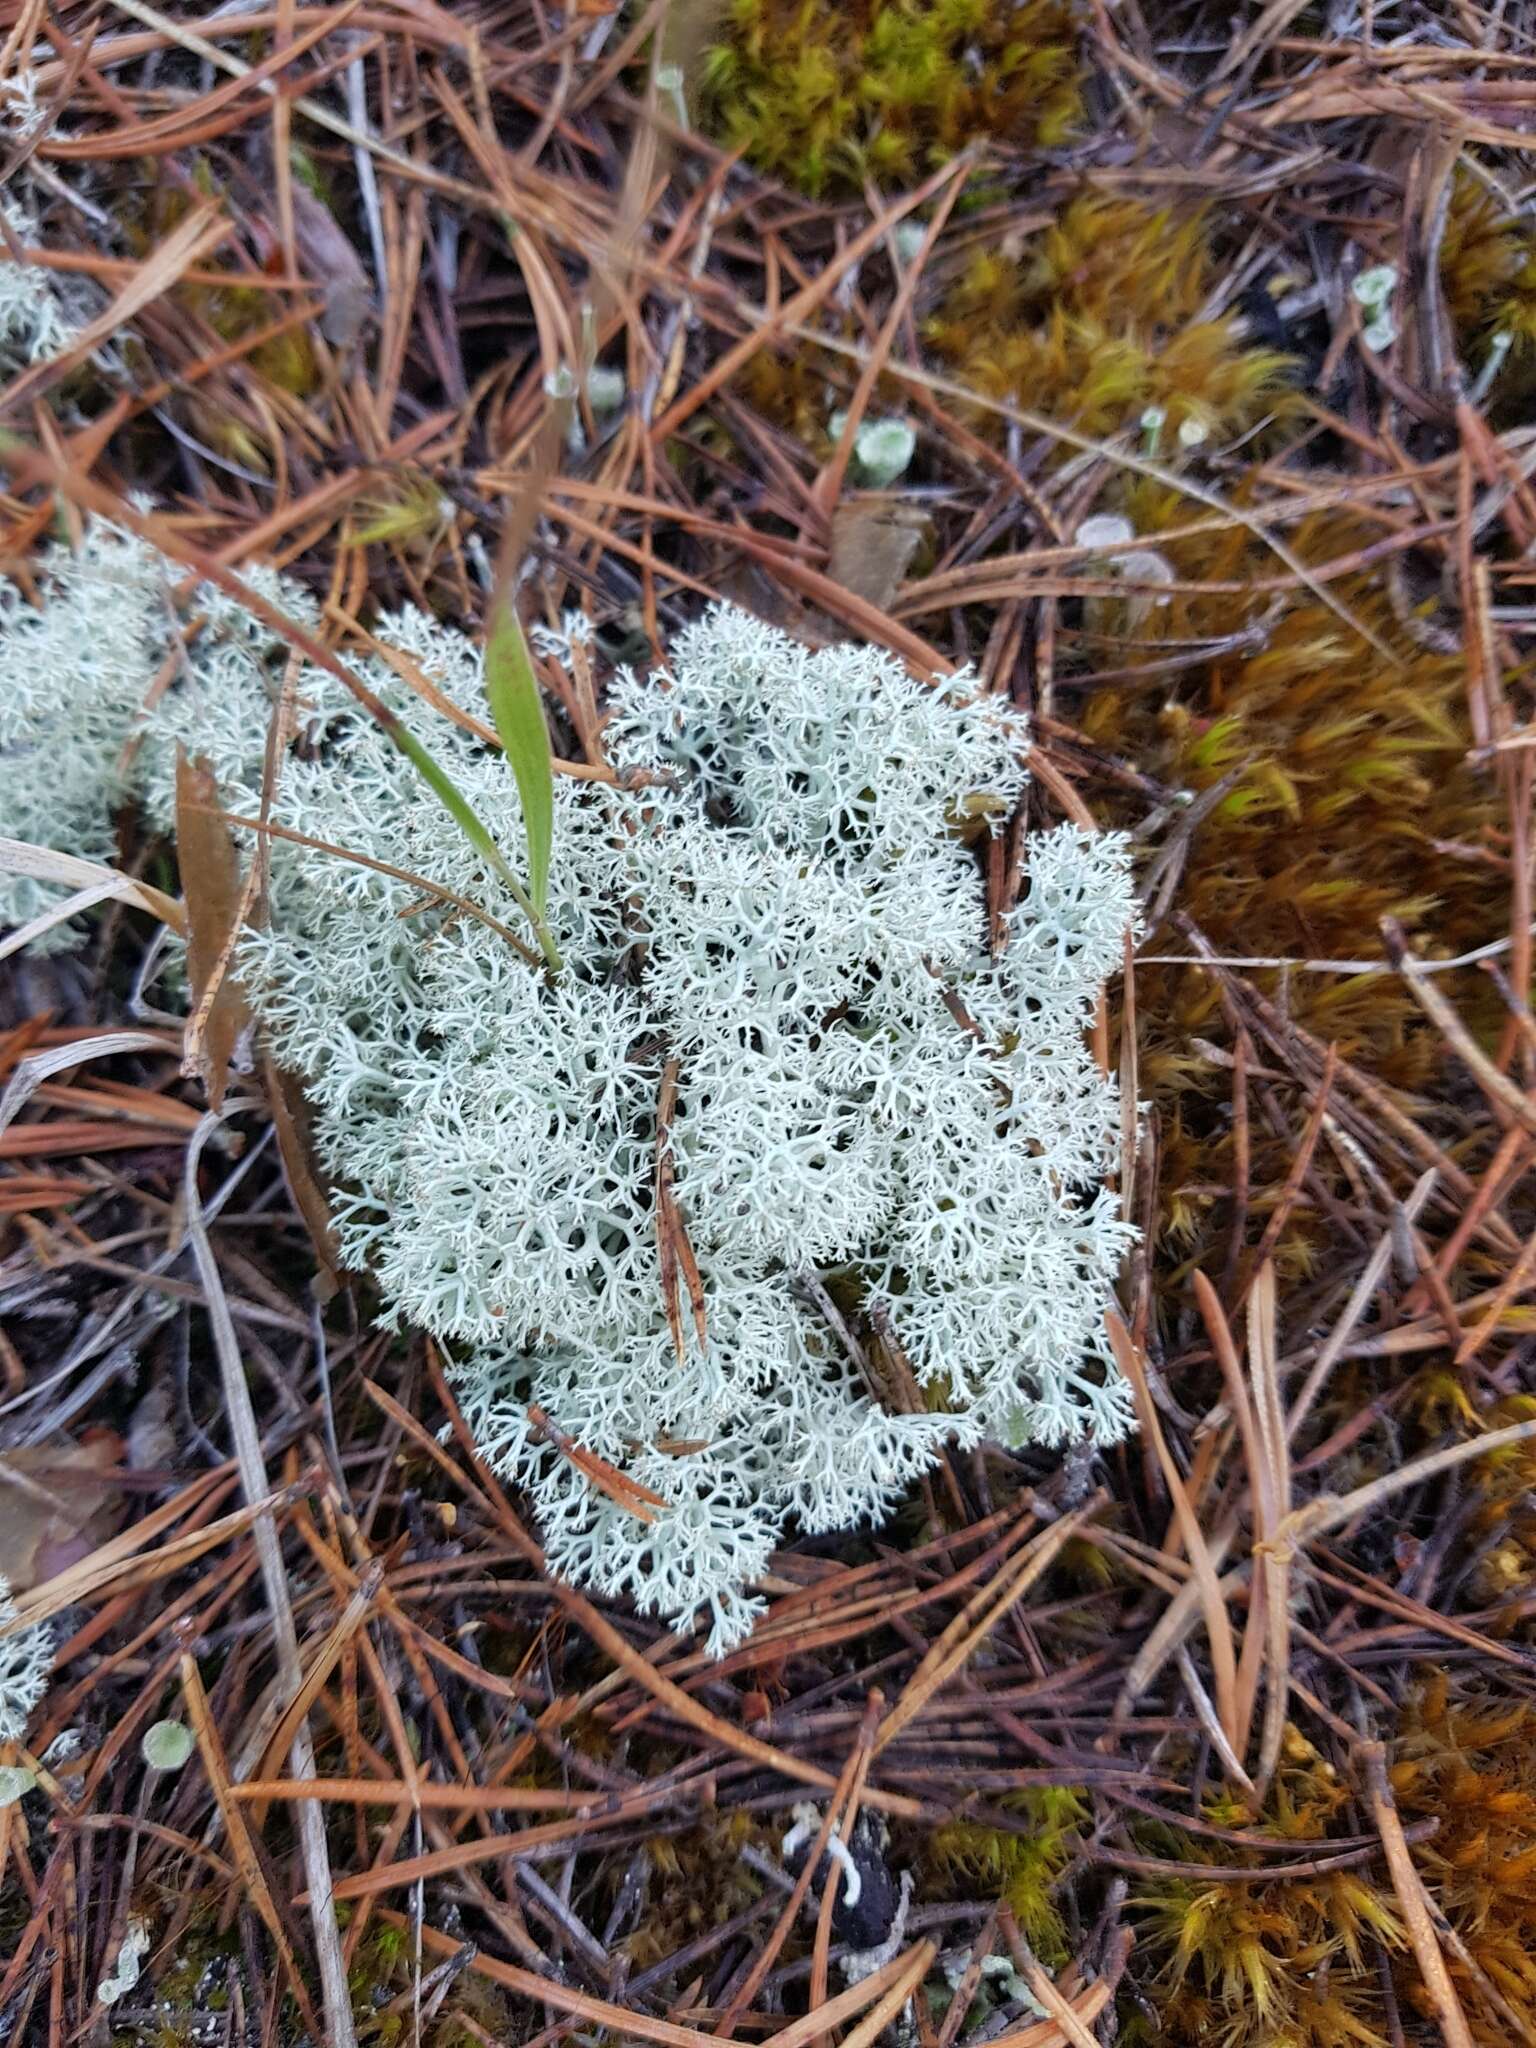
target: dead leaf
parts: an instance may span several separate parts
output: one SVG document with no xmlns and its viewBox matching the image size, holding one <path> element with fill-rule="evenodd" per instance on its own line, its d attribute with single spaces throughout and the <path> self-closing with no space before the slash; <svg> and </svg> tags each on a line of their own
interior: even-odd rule
<svg viewBox="0 0 1536 2048">
<path fill-rule="evenodd" d="M 238 852 L 229 830 L 214 813 L 220 808 L 218 785 L 206 761 L 192 761 L 178 745 L 176 776 L 176 832 L 183 891 L 188 917 L 188 969 L 194 1007 L 184 1037 L 183 1072 L 201 1079 L 212 1108 L 221 1107 L 230 1059 L 239 1036 L 251 1017 L 246 1001 L 229 968 L 245 904 Z"/>
<path fill-rule="evenodd" d="M 114 1432 L 100 1430 L 79 1443 L 23 1446 L 0 1454 L 0 1571 L 14 1593 L 24 1592 L 80 1561 L 112 1532 L 121 1514 L 124 1492 L 119 1476 L 124 1444 Z"/>
<path fill-rule="evenodd" d="M 297 1081 L 264 1055 L 262 1073 L 289 1188 L 310 1236 L 320 1269 L 313 1284 L 316 1297 L 323 1304 L 340 1289 L 340 1248 L 331 1225 L 329 1204 L 314 1157 L 308 1108 Z"/>
<path fill-rule="evenodd" d="M 921 509 L 884 494 L 860 494 L 843 499 L 833 513 L 831 546 L 827 577 L 883 611 L 889 608 L 927 531 L 928 519 Z"/>
<path fill-rule="evenodd" d="M 305 273 L 318 282 L 324 294 L 324 309 L 319 322 L 322 335 L 334 348 L 349 349 L 355 345 L 375 304 L 367 273 L 350 240 L 327 206 L 299 180 L 292 185 L 293 219 L 297 248 Z"/>
</svg>

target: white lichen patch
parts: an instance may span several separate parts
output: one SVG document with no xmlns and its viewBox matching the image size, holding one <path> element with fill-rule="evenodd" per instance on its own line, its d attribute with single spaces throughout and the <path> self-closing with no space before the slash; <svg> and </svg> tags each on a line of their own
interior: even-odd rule
<svg viewBox="0 0 1536 2048">
<path fill-rule="evenodd" d="M 272 842 L 271 927 L 243 945 L 240 971 L 279 1057 L 306 1078 L 347 1256 L 372 1271 L 391 1309 L 444 1343 L 468 1421 L 491 1464 L 530 1491 L 553 1568 L 681 1623 L 702 1609 L 716 1653 L 742 1639 L 761 1603 L 751 1589 L 785 1530 L 831 1531 L 882 1518 L 950 1440 L 1112 1441 L 1131 1427 L 1131 1407 L 1102 1334 L 1112 1280 L 1131 1236 L 1103 1182 L 1118 1148 L 1119 1098 L 1087 1053 L 1085 1028 L 1134 918 L 1125 842 L 1066 826 L 1028 842 L 1025 885 L 998 957 L 988 948 L 981 866 L 958 825 L 1007 818 L 1025 785 L 1023 721 L 966 675 L 929 685 L 866 647 L 808 650 L 741 613 L 721 608 L 676 638 L 665 674 L 615 679 L 605 745 L 629 787 L 559 780 L 548 920 L 565 966 L 552 979 L 487 928 L 400 880 L 281 840 Z M 157 673 L 173 674 L 126 769 L 153 819 L 169 824 L 175 739 L 210 759 L 233 811 L 258 811 L 265 735 L 286 662 L 278 642 L 220 596 L 197 594 L 206 623 L 185 643 L 153 557 L 98 535 L 83 558 L 55 557 L 37 618 L 15 600 L 0 618 L 5 672 L 90 644 L 99 690 L 70 681 L 72 716 L 117 794 L 122 740 Z M 300 743 L 283 764 L 275 822 L 428 878 L 526 932 L 516 902 L 388 739 L 322 674 L 299 679 Z M 524 864 L 520 804 L 506 762 L 368 661 L 367 681 L 430 745 L 516 870 Z M 698 1266 L 705 1336 L 681 1300 L 681 1356 L 667 1315 L 656 1206 L 659 1101 L 672 1062 L 677 1093 L 667 1138 L 677 1213 Z M 379 627 L 453 701 L 483 715 L 480 654 L 465 634 L 410 612 Z M 880 1342 L 852 1357 L 823 1308 L 828 1289 L 855 1326 L 869 1312 L 924 1390 L 922 1412 L 894 1412 Z M 5 732 L 12 797 L 27 777 L 9 763 L 56 743 L 56 695 L 38 687 Z M 619 1470 L 641 1492 L 617 1499 L 571 1445 Z M 55 828 L 33 805 L 16 836 Z"/>
<path fill-rule="evenodd" d="M 0 1574 L 0 1743 L 21 1740 L 31 1716 L 47 1687 L 53 1656 L 53 1633 L 45 1626 L 17 1627 L 17 1612 L 8 1580 Z"/>
<path fill-rule="evenodd" d="M 10 377 L 18 368 L 56 356 L 73 340 L 76 330 L 64 311 L 47 269 L 24 259 L 27 249 L 36 242 L 36 226 L 27 214 L 10 199 L 0 199 L 0 209 L 22 260 L 14 260 L 0 241 L 0 375 Z"/>
</svg>

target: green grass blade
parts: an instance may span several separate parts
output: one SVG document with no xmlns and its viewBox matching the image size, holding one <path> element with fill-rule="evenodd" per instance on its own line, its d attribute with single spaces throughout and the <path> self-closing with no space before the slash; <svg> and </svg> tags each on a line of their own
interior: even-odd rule
<svg viewBox="0 0 1536 2048">
<path fill-rule="evenodd" d="M 501 877 L 533 925 L 544 957 L 552 971 L 558 972 L 561 963 L 540 909 L 534 903 L 471 805 L 430 752 L 408 729 L 397 721 L 390 727 L 390 736 L 463 831 L 469 841 Z M 547 883 L 547 844 L 546 840 L 545 874 Z"/>
<path fill-rule="evenodd" d="M 522 630 L 508 591 L 493 609 L 485 655 L 485 689 L 494 722 L 517 785 L 522 808 L 528 852 L 528 891 L 540 921 L 546 914 L 553 831 L 553 778 L 549 738 L 539 686 Z"/>
</svg>

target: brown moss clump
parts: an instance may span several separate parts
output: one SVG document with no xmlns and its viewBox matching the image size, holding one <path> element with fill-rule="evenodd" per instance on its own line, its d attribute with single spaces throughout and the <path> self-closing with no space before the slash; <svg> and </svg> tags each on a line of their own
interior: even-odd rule
<svg viewBox="0 0 1536 2048">
<path fill-rule="evenodd" d="M 1397 658 L 1396 665 L 1313 594 L 1242 589 L 1277 572 L 1275 560 L 1241 527 L 1163 542 L 1157 536 L 1189 518 L 1189 504 L 1157 486 L 1127 492 L 1127 516 L 1183 577 L 1239 585 L 1238 593 L 1172 594 L 1135 615 L 1128 599 L 1095 607 L 1081 643 L 1086 665 L 1132 671 L 1145 662 L 1189 659 L 1189 642 L 1229 641 L 1226 650 L 1169 673 L 1089 687 L 1078 714 L 1088 734 L 1197 802 L 1224 787 L 1190 832 L 1177 902 L 1219 955 L 1297 960 L 1381 959 L 1381 918 L 1399 919 L 1422 958 L 1450 958 L 1499 936 L 1507 927 L 1509 893 L 1494 781 L 1469 763 L 1464 661 L 1422 644 L 1403 627 L 1380 569 L 1334 580 L 1329 589 Z M 1161 1113 L 1165 1232 L 1176 1250 L 1201 1259 L 1223 1235 L 1235 1170 L 1230 1071 L 1210 1059 L 1201 1042 L 1232 1043 L 1219 978 L 1200 968 L 1145 968 L 1138 976 L 1142 1087 Z M 1306 1030 L 1392 1088 L 1412 1094 L 1437 1072 L 1443 1049 L 1400 982 L 1389 974 L 1255 970 L 1247 978 Z M 1252 1227 L 1260 1228 L 1289 1172 L 1296 1136 L 1293 1115 L 1278 1130 L 1252 1102 Z M 1291 538 L 1302 560 L 1319 568 L 1378 537 L 1354 519 L 1307 521 Z M 1326 1221 L 1301 1205 L 1278 1250 L 1282 1279 L 1304 1275 L 1324 1240 Z M 1482 977 L 1471 971 L 1444 984 L 1468 1013 L 1492 1020 L 1494 1000 Z M 1170 932 L 1154 950 L 1184 953 L 1188 944 Z"/>
<path fill-rule="evenodd" d="M 759 168 L 816 197 L 835 191 L 858 193 L 867 180 L 885 187 L 911 183 L 976 139 L 992 138 L 1014 150 L 1063 143 L 1081 116 L 1074 18 L 1064 0 L 842 0 L 732 0 L 725 37 L 705 56 L 704 85 L 708 111 L 720 138 Z"/>
<path fill-rule="evenodd" d="M 1494 2048 L 1536 2031 L 1536 1716 L 1527 1702 L 1458 1690 L 1444 1673 L 1436 1675 L 1409 1709 L 1400 1733 L 1392 1773 L 1393 1791 L 1405 1819 L 1435 1819 L 1436 1830 L 1414 1848 L 1415 1860 L 1432 1897 L 1460 1940 L 1443 1948 L 1476 2041 Z M 1433 2010 L 1415 1973 L 1402 1972 L 1403 2000 L 1430 2018 Z M 1489 1985 L 1520 2025 L 1517 2034 L 1484 1988 Z"/>
<path fill-rule="evenodd" d="M 1147 409 L 1163 413 L 1163 433 L 1172 441 L 1186 426 L 1214 437 L 1246 428 L 1283 399 L 1284 355 L 1243 344 L 1232 318 L 1205 316 L 1218 272 L 1206 215 L 1150 209 L 1135 201 L 1085 193 L 1070 202 L 1056 221 L 1014 254 L 990 247 L 973 256 L 928 323 L 927 336 L 956 379 L 987 398 L 1020 404 L 1097 437 L 1135 426 Z"/>
<path fill-rule="evenodd" d="M 742 1859 L 742 1850 L 751 1844 L 776 1858 L 778 1842 L 744 1810 L 713 1810 L 694 1826 L 673 1834 L 652 1836 L 646 1843 L 647 1874 L 644 1900 L 625 1948 L 636 1966 L 643 1969 L 659 1963 L 752 1904 L 762 1895 L 764 1883 Z"/>
</svg>

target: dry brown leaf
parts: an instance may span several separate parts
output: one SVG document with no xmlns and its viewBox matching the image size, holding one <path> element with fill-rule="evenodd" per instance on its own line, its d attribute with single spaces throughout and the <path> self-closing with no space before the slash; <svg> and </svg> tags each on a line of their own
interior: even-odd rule
<svg viewBox="0 0 1536 2048">
<path fill-rule="evenodd" d="M 831 516 L 832 539 L 827 572 L 829 579 L 884 611 L 896 596 L 929 523 L 921 509 L 884 496 L 855 495 L 840 502 Z"/>
<path fill-rule="evenodd" d="M 0 1454 L 0 1572 L 14 1593 L 26 1591 L 77 1563 L 110 1534 L 120 1514 L 124 1494 L 119 1479 L 123 1446 L 115 1432 L 101 1431 L 78 1443 L 23 1446 Z"/>
<path fill-rule="evenodd" d="M 239 856 L 227 827 L 213 814 L 219 807 L 218 785 L 206 761 L 190 759 L 178 746 L 176 777 L 176 830 L 183 891 L 188 917 L 188 969 L 194 1004 L 185 1035 L 183 1071 L 201 1080 L 213 1108 L 221 1106 L 229 1064 L 238 1036 L 249 1020 L 249 1008 L 228 969 L 244 901 Z"/>
</svg>

